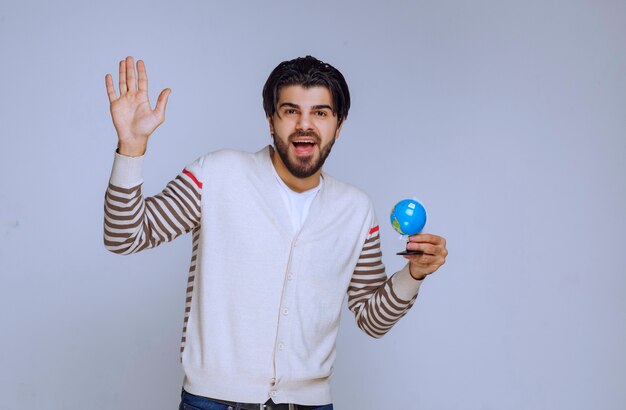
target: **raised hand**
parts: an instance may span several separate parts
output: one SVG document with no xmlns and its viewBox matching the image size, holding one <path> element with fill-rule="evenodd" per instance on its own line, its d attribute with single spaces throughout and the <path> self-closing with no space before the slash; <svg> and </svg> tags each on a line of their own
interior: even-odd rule
<svg viewBox="0 0 626 410">
<path fill-rule="evenodd" d="M 119 141 L 118 152 L 123 155 L 132 156 L 139 156 L 145 153 L 148 139 L 152 133 L 165 119 L 165 109 L 171 89 L 167 88 L 161 91 L 158 97 L 156 106 L 154 110 L 150 107 L 148 96 L 148 80 L 145 65 L 142 60 L 137 60 L 137 77 L 135 73 L 135 69 L 133 57 L 129 56 L 119 64 L 119 88 L 120 94 L 117 98 L 111 74 L 106 74 L 105 79 L 106 87 L 110 103 L 110 109 L 114 125 L 117 132 Z"/>
</svg>

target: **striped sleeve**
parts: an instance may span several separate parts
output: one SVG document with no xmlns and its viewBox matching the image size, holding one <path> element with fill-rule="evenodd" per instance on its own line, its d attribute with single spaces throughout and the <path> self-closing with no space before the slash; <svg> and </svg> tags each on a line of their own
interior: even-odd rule
<svg viewBox="0 0 626 410">
<path fill-rule="evenodd" d="M 186 345 L 187 331 L 187 327 L 191 310 L 193 291 L 195 284 L 195 279 L 198 254 L 200 231 L 199 227 L 193 230 L 192 249 L 192 253 L 190 266 L 188 274 L 188 278 L 186 292 L 186 296 L 184 316 L 183 327 L 180 345 L 180 360 L 182 364 L 182 354 Z"/>
<path fill-rule="evenodd" d="M 379 227 L 376 225 L 370 229 L 348 288 L 348 307 L 354 313 L 358 327 L 367 334 L 375 338 L 379 338 L 386 334 L 400 318 L 405 315 L 415 302 L 421 281 L 413 280 L 408 271 L 408 264 L 388 279 L 382 260 L 382 253 L 380 247 Z"/>
<path fill-rule="evenodd" d="M 142 181 L 141 176 L 142 158 L 123 157 L 117 153 L 111 177 L 105 196 L 104 213 L 104 244 L 109 251 L 121 254 L 129 254 L 155 247 L 164 242 L 170 241 L 182 234 L 196 229 L 200 223 L 200 205 L 202 184 L 192 172 L 195 163 L 185 169 L 158 194 L 144 199 L 141 190 Z"/>
</svg>

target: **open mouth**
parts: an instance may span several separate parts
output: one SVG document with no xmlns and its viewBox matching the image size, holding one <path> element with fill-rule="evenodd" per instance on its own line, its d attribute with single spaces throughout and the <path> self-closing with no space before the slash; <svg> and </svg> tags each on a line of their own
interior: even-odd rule
<svg viewBox="0 0 626 410">
<path fill-rule="evenodd" d="M 292 145 L 294 146 L 295 151 L 298 156 L 306 156 L 311 155 L 314 151 L 316 144 L 315 140 L 306 140 L 302 140 L 292 141 Z"/>
</svg>

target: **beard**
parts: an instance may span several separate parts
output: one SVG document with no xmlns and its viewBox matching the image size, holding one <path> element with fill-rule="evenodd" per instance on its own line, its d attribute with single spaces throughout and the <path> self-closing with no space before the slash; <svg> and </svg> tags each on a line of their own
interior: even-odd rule
<svg viewBox="0 0 626 410">
<path fill-rule="evenodd" d="M 316 133 L 310 131 L 308 132 L 295 132 L 290 135 L 286 142 L 276 134 L 272 134 L 274 145 L 278 154 L 288 170 L 291 174 L 298 178 L 307 178 L 315 174 L 323 165 L 326 159 L 329 155 L 336 139 L 331 139 L 326 145 L 320 148 L 320 154 L 316 161 L 313 155 L 305 157 L 298 157 L 292 160 L 289 155 L 289 147 L 293 138 L 305 136 L 315 138 L 317 142 L 322 141 Z"/>
</svg>

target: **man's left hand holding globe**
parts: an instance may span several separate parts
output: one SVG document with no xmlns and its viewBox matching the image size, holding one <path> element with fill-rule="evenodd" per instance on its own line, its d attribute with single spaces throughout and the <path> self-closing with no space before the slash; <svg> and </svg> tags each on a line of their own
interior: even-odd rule
<svg viewBox="0 0 626 410">
<path fill-rule="evenodd" d="M 446 240 L 442 237 L 431 234 L 417 234 L 408 237 L 408 242 L 406 247 L 407 251 L 416 250 L 420 250 L 424 252 L 423 254 L 411 255 L 404 255 L 405 258 L 409 260 L 409 268 L 411 276 L 417 280 L 421 280 L 436 271 L 439 267 L 443 265 L 448 254 L 446 246 Z"/>
</svg>

